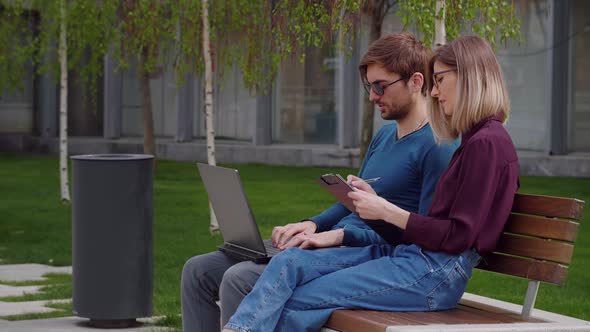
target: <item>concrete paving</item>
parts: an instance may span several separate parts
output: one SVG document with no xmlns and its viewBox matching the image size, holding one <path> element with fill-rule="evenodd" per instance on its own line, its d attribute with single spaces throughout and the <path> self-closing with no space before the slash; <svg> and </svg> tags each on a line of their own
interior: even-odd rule
<svg viewBox="0 0 590 332">
<path fill-rule="evenodd" d="M 0 321 L 0 331 L 5 332 L 95 332 L 107 330 L 116 330 L 114 329 L 105 329 L 88 326 L 88 321 L 89 320 L 77 317 L 62 317 L 64 318 L 45 319 L 18 321 Z M 170 329 L 153 326 L 150 319 L 139 319 L 140 324 L 136 327 L 121 329 L 122 328 L 115 329 L 122 332 L 152 332 L 167 331 Z"/>
<path fill-rule="evenodd" d="M 2 317 L 9 316 L 36 313 L 44 313 L 57 310 L 46 306 L 49 303 L 69 302 L 72 299 L 63 299 L 59 300 L 39 301 L 9 302 L 0 301 L 0 332 L 63 332 L 84 331 L 88 332 L 100 330 L 114 330 L 116 329 L 100 329 L 89 326 L 89 319 L 77 317 L 68 317 L 48 319 L 38 319 L 15 321 L 10 321 L 2 319 Z M 55 267 L 39 264 L 18 264 L 16 265 L 0 265 L 0 281 L 31 281 L 44 280 L 43 275 L 47 273 L 66 273 L 71 274 L 72 270 L 71 267 Z M 0 298 L 11 296 L 20 296 L 24 294 L 30 294 L 38 292 L 43 286 L 13 286 L 0 284 Z M 168 331 L 170 329 L 154 326 L 152 318 L 142 318 L 137 320 L 138 325 L 128 328 L 117 328 L 116 330 L 128 332 Z"/>
</svg>

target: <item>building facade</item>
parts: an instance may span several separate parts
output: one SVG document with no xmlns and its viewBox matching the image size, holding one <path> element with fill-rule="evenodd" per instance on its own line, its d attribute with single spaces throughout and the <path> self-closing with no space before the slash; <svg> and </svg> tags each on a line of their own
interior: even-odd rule
<svg viewBox="0 0 590 332">
<path fill-rule="evenodd" d="M 357 65 L 367 46 L 366 36 L 356 40 L 357 47 L 350 57 L 346 57 L 333 46 L 306 49 L 305 62 L 301 63 L 296 56 L 282 64 L 272 88 L 267 95 L 254 96 L 243 86 L 241 74 L 237 67 L 226 69 L 223 79 L 217 78 L 214 97 L 217 157 L 219 162 L 237 163 L 250 162 L 278 164 L 358 167 L 362 99 L 368 97 L 361 86 Z M 520 155 L 522 174 L 590 176 L 590 78 L 586 74 L 590 66 L 590 2 L 582 0 L 517 0 L 514 5 L 521 20 L 522 42 L 501 46 L 496 54 L 504 70 L 512 105 L 512 114 L 507 126 Z M 117 73 L 111 59 L 106 57 L 104 76 L 96 100 L 89 101 L 83 88 L 70 82 L 69 115 L 70 153 L 136 153 L 142 150 L 142 119 L 136 75 L 133 69 Z M 201 161 L 206 160 L 202 81 L 199 77 L 190 78 L 184 86 L 178 86 L 171 70 L 165 71 L 151 80 L 154 121 L 158 156 L 167 159 Z M 0 102 L 0 150 L 31 150 L 57 152 L 57 84 L 49 77 L 33 77 L 32 72 L 25 80 L 25 89 L 18 93 L 4 93 Z M 385 19 L 383 32 L 399 32 L 403 28 L 393 9 Z M 375 132 L 384 124 L 377 111 L 374 124 Z"/>
</svg>

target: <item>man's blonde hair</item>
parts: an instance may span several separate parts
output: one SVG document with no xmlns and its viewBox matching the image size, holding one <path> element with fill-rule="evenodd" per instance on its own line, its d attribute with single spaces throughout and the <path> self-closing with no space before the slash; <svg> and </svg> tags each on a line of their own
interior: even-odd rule
<svg viewBox="0 0 590 332">
<path fill-rule="evenodd" d="M 466 132 L 482 120 L 496 114 L 500 114 L 504 122 L 508 119 L 510 108 L 510 103 L 501 68 L 492 49 L 484 39 L 476 36 L 463 36 L 437 49 L 430 61 L 428 79 L 430 92 L 433 86 L 432 75 L 436 61 L 455 69 L 458 77 L 454 108 L 452 116 L 446 116 L 436 100 L 431 97 L 428 112 L 434 134 L 438 141 L 453 139 Z"/>
</svg>

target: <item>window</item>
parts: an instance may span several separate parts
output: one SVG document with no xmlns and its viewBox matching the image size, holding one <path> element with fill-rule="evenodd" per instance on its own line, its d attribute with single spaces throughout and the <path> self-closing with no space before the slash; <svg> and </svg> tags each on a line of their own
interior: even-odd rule
<svg viewBox="0 0 590 332">
<path fill-rule="evenodd" d="M 573 18 L 570 45 L 572 73 L 572 91 L 573 107 L 570 119 L 570 150 L 581 151 L 590 151 L 590 43 L 590 22 L 586 14 L 590 11 L 590 2 L 583 0 L 577 0 L 572 3 L 572 14 Z"/>
<path fill-rule="evenodd" d="M 337 119 L 338 113 L 335 106 L 335 74 L 339 67 L 339 62 L 334 48 L 330 46 L 322 48 L 307 48 L 305 60 L 302 64 L 297 55 L 285 61 L 280 67 L 278 77 L 274 87 L 275 100 L 273 111 L 272 139 L 275 143 L 298 144 L 306 143 L 325 144 L 337 144 Z"/>
</svg>

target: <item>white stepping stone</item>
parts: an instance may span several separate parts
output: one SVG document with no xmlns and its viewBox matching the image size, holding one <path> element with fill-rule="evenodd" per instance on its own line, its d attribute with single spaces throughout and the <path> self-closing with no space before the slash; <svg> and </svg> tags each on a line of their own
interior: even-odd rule
<svg viewBox="0 0 590 332">
<path fill-rule="evenodd" d="M 69 299 L 64 299 L 60 300 L 47 300 L 39 301 L 17 302 L 6 302 L 0 301 L 0 316 L 7 316 L 28 314 L 37 313 L 42 313 L 55 311 L 59 309 L 57 309 L 46 307 L 47 304 L 52 303 L 66 303 L 70 301 Z"/>
<path fill-rule="evenodd" d="M 0 298 L 5 297 L 22 296 L 26 294 L 33 294 L 38 293 L 41 288 L 46 286 L 14 286 L 4 285 L 0 284 Z"/>
<path fill-rule="evenodd" d="M 61 267 L 56 267 L 40 264 L 13 264 L 9 265 L 0 265 L 0 281 L 29 281 L 46 280 L 41 276 L 47 273 L 64 273 L 71 274 L 72 270 L 71 266 Z"/>
</svg>

